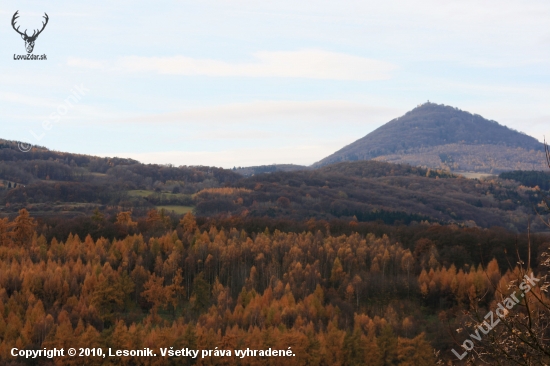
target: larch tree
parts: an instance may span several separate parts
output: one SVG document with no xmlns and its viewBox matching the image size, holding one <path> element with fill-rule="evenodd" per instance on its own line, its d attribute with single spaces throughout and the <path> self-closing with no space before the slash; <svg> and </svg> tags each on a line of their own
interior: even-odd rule
<svg viewBox="0 0 550 366">
<path fill-rule="evenodd" d="M 381 360 L 381 366 L 388 366 L 395 365 L 397 360 L 397 352 L 398 340 L 389 324 L 386 324 L 382 329 L 378 338 L 377 337 L 377 342 L 380 353 Z"/>
<path fill-rule="evenodd" d="M 19 214 L 11 224 L 12 228 L 12 234 L 17 244 L 28 244 L 30 247 L 30 241 L 34 234 L 34 229 L 37 225 L 35 219 L 29 216 L 29 212 L 25 209 L 20 209 Z"/>
</svg>

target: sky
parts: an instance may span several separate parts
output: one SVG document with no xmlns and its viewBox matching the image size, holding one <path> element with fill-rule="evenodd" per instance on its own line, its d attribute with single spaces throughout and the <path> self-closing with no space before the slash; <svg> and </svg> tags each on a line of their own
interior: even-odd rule
<svg viewBox="0 0 550 366">
<path fill-rule="evenodd" d="M 0 4 L 0 138 L 27 142 L 54 150 L 95 155 L 129 157 L 145 163 L 226 167 L 274 164 L 312 164 L 426 101 L 453 106 L 485 117 L 542 140 L 544 135 L 550 140 L 550 0 L 532 1 L 484 0 L 330 1 L 238 1 L 106 1 L 80 2 L 61 0 L 55 2 L 6 0 Z M 40 29 L 46 12 L 49 22 L 36 40 L 33 55 L 46 55 L 47 60 L 15 60 L 20 55 L 27 55 L 24 42 L 11 26 L 12 17 L 19 10 L 18 29 Z"/>
</svg>

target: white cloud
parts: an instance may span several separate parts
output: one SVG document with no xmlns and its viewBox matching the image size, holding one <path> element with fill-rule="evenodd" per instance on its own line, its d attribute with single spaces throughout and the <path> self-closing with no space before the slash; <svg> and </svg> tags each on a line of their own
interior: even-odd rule
<svg viewBox="0 0 550 366">
<path fill-rule="evenodd" d="M 271 123 L 273 119 L 284 120 L 294 120 L 298 119 L 303 122 L 328 123 L 358 123 L 365 124 L 376 123 L 380 124 L 393 118 L 397 115 L 407 110 L 387 107 L 377 107 L 361 103 L 338 100 L 319 100 L 317 101 L 261 101 L 246 103 L 238 103 L 186 109 L 178 112 L 143 116 L 107 122 L 144 123 L 195 123 L 200 122 L 202 127 L 205 123 L 213 125 L 239 122 L 248 123 L 252 121 L 255 125 L 265 123 Z"/>
<path fill-rule="evenodd" d="M 183 56 L 165 57 L 146 57 L 132 56 L 120 58 L 116 63 L 118 69 L 130 72 L 153 72 L 161 74 L 172 75 L 223 77 L 277 77 L 340 80 L 352 80 L 365 81 L 389 79 L 396 66 L 387 62 L 347 54 L 311 49 L 296 51 L 281 51 L 277 52 L 265 51 L 254 53 L 254 61 L 250 62 L 231 63 L 225 61 L 209 59 L 200 59 Z M 108 67 L 106 63 L 87 59 L 72 58 L 67 61 L 69 66 L 90 68 L 95 69 Z"/>
</svg>

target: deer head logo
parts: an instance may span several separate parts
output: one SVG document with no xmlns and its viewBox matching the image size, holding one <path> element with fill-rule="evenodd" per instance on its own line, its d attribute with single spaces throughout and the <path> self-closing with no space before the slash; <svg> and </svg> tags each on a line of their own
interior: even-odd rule
<svg viewBox="0 0 550 366">
<path fill-rule="evenodd" d="M 19 18 L 18 11 L 12 16 L 12 26 L 15 31 L 20 34 L 22 38 L 25 42 L 25 46 L 28 54 L 32 53 L 34 48 L 35 42 L 40 33 L 43 31 L 47 24 L 49 19 L 48 15 L 45 12 L 45 22 L 42 23 L 43 25 L 41 30 L 34 30 L 32 35 L 30 37 L 27 33 L 27 29 L 23 33 L 19 31 L 19 25 L 16 29 L 16 20 Z"/>
</svg>

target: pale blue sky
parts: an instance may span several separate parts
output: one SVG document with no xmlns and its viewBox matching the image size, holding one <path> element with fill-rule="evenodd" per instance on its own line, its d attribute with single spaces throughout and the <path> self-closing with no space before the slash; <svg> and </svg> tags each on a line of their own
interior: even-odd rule
<svg viewBox="0 0 550 366">
<path fill-rule="evenodd" d="M 57 150 L 99 155 L 132 157 L 144 162 L 231 167 L 277 163 L 312 164 L 427 100 L 476 113 L 542 140 L 543 134 L 550 138 L 550 1 L 341 1 L 130 1 L 97 1 L 91 2 L 4 1 L 0 7 L 0 137 L 42 145 Z M 24 43 L 10 25 L 14 12 L 19 9 L 21 29 L 39 28 L 45 11 L 51 20 L 36 42 L 34 54 L 47 54 L 48 61 L 14 61 L 14 54 L 25 54 Z M 65 104 L 76 85 L 88 89 L 76 104 Z"/>
</svg>

